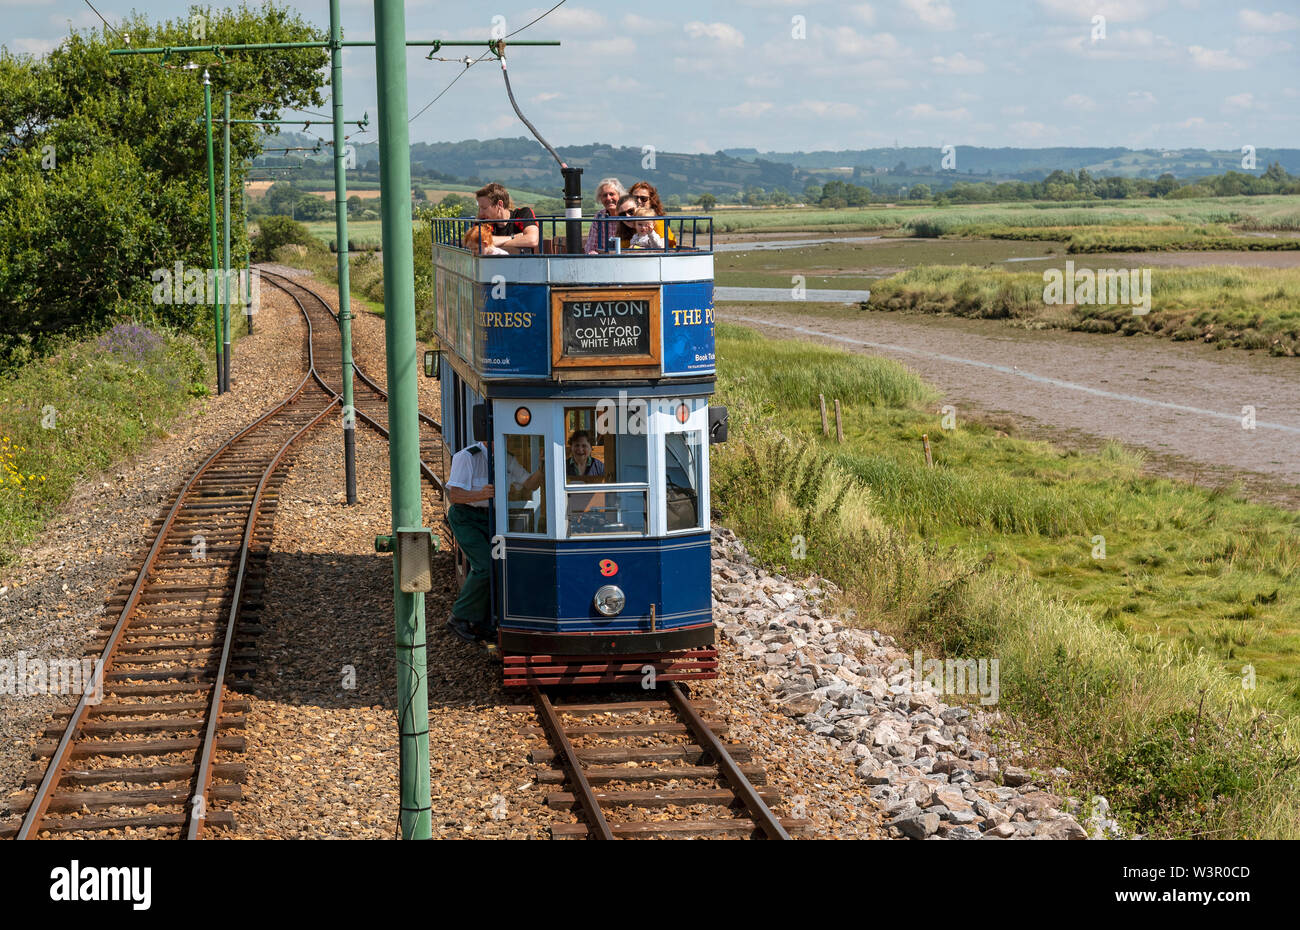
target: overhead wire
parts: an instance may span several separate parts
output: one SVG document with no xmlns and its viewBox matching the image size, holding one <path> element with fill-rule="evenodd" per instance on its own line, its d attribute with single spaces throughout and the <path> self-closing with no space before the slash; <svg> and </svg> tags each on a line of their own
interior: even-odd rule
<svg viewBox="0 0 1300 930">
<path fill-rule="evenodd" d="M 114 33 L 120 39 L 124 42 L 126 41 L 122 33 L 109 23 L 105 18 L 94 6 L 89 0 L 83 0 L 86 4 L 100 19 L 108 29 Z"/>
<path fill-rule="evenodd" d="M 448 61 L 461 61 L 466 63 L 465 68 L 430 101 L 408 119 L 408 123 L 412 122 L 426 111 L 444 95 L 473 66 L 487 59 L 492 53 L 491 48 L 487 52 L 471 62 L 467 56 L 463 59 L 454 59 L 438 58 L 433 60 Z M 531 27 L 564 4 L 567 0 L 562 0 L 525 25 L 507 34 L 504 38 L 507 39 Z"/>
</svg>

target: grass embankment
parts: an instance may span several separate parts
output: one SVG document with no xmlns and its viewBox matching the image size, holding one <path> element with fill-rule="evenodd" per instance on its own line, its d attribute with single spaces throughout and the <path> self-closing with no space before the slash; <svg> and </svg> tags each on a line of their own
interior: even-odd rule
<svg viewBox="0 0 1300 930">
<path fill-rule="evenodd" d="M 1214 266 L 1182 269 L 1151 269 L 1150 313 L 1136 313 L 1133 304 L 1046 305 L 1043 272 L 1015 272 L 962 265 L 921 267 L 872 283 L 871 308 L 946 313 L 962 316 L 1021 320 L 1031 325 L 1058 327 L 1091 332 L 1155 333 L 1181 340 L 1196 339 L 1292 356 L 1300 352 L 1300 269 Z"/>
<path fill-rule="evenodd" d="M 1008 735 L 1075 773 L 1071 791 L 1104 793 L 1133 829 L 1162 836 L 1300 836 L 1300 745 L 1292 733 L 1300 690 L 1292 665 L 1300 640 L 1293 609 L 1300 592 L 1300 518 L 1294 514 L 1244 503 L 1231 495 L 1140 476 L 1140 460 L 1116 446 L 1094 457 L 1001 436 L 994 429 L 962 421 L 946 432 L 932 408 L 935 392 L 898 363 L 796 342 L 768 340 L 740 327 L 718 325 L 719 398 L 731 408 L 732 439 L 716 452 L 712 470 L 715 504 L 761 560 L 783 572 L 818 572 L 840 583 L 863 624 L 883 629 L 932 658 L 998 658 L 1002 709 L 1012 720 Z M 817 393 L 845 405 L 846 445 L 820 438 Z M 937 465 L 924 467 L 920 433 L 929 433 Z M 1259 689 L 1244 689 L 1242 666 L 1254 663 Z M 794 559 L 796 535 L 805 539 L 806 559 Z M 1104 537 L 1105 558 L 1094 558 L 1099 536 Z"/>
<path fill-rule="evenodd" d="M 0 565 L 12 561 L 18 549 L 32 538 L 67 497 L 77 479 L 138 450 L 144 443 L 164 435 L 169 421 L 194 397 L 207 393 L 211 368 L 201 345 L 191 337 L 155 332 L 130 324 L 121 324 L 98 338 L 69 343 L 49 356 L 17 368 L 0 378 Z"/>
</svg>

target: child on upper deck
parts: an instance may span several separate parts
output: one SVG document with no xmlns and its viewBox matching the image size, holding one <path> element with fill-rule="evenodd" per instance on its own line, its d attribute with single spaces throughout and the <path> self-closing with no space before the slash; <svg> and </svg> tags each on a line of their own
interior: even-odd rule
<svg viewBox="0 0 1300 930">
<path fill-rule="evenodd" d="M 638 219 L 634 225 L 635 231 L 630 240 L 629 249 L 664 250 L 664 239 L 656 230 L 656 224 L 654 220 L 648 219 Z M 638 207 L 633 214 L 637 217 L 656 217 L 656 211 L 648 207 Z"/>
</svg>

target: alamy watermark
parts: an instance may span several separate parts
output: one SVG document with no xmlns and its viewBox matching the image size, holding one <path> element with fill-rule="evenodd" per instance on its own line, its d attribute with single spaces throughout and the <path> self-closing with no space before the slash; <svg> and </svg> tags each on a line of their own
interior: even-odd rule
<svg viewBox="0 0 1300 930">
<path fill-rule="evenodd" d="M 234 269 L 226 270 L 207 268 L 186 267 L 182 261 L 176 261 L 173 267 L 154 268 L 149 276 L 154 285 L 151 296 L 153 303 L 161 305 L 187 304 L 192 305 L 212 305 L 228 298 L 232 304 L 246 305 L 246 313 L 257 313 L 261 303 L 260 272 L 256 269 Z"/>
<path fill-rule="evenodd" d="M 1145 315 L 1151 311 L 1151 269 L 1076 269 L 1073 261 L 1066 261 L 1064 271 L 1054 268 L 1043 271 L 1044 288 L 1042 301 L 1048 305 L 1132 305 L 1134 315 Z"/>
<path fill-rule="evenodd" d="M 29 656 L 25 651 L 19 651 L 14 658 L 0 658 L 0 696 L 26 697 L 33 696 L 85 694 L 90 696 L 89 703 L 96 704 L 103 699 L 103 676 L 97 659 L 87 657 L 78 659 L 43 659 Z"/>
<path fill-rule="evenodd" d="M 999 660 L 995 658 L 973 658 L 925 659 L 921 650 L 916 649 L 911 662 L 905 656 L 894 660 L 889 667 L 890 679 L 911 669 L 911 693 L 931 691 L 937 695 L 963 697 L 979 697 L 982 705 L 986 706 L 998 703 L 1000 692 Z"/>
</svg>

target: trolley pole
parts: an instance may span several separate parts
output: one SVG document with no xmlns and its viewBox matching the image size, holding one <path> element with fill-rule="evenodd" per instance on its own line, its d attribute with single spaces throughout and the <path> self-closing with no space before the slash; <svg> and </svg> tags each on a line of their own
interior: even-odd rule
<svg viewBox="0 0 1300 930">
<path fill-rule="evenodd" d="M 223 392 L 223 383 L 222 334 L 220 310 L 215 287 L 219 262 L 216 220 L 216 199 L 211 90 L 209 73 L 205 70 L 203 77 L 204 101 L 206 131 L 210 237 L 211 251 L 211 266 L 214 272 L 211 279 L 213 286 L 209 295 L 212 302 L 215 337 L 215 353 L 217 388 L 218 396 Z"/>
<path fill-rule="evenodd" d="M 231 299 L 230 293 L 231 259 L 231 229 L 230 216 L 231 206 L 230 183 L 230 112 L 231 92 L 226 90 L 223 99 L 224 204 L 223 217 L 223 270 L 221 291 L 223 303 L 223 379 L 225 391 L 230 391 L 230 370 L 231 348 L 230 315 Z"/>
<path fill-rule="evenodd" d="M 413 249 L 409 200 L 410 170 L 404 0 L 374 0 L 380 166 L 387 372 L 392 531 L 422 525 L 413 272 Z M 431 815 L 424 603 L 424 594 L 401 592 L 398 561 L 393 558 L 393 577 L 400 747 L 400 822 L 404 839 L 431 839 Z"/>
<path fill-rule="evenodd" d="M 346 162 L 343 115 L 341 23 L 340 0 L 330 0 L 331 88 L 333 111 L 333 132 L 338 291 L 339 295 L 339 322 L 342 350 L 343 414 L 346 502 L 353 506 L 357 501 L 355 452 L 355 412 L 353 392 L 354 387 L 350 305 L 349 246 L 347 223 Z"/>
</svg>

